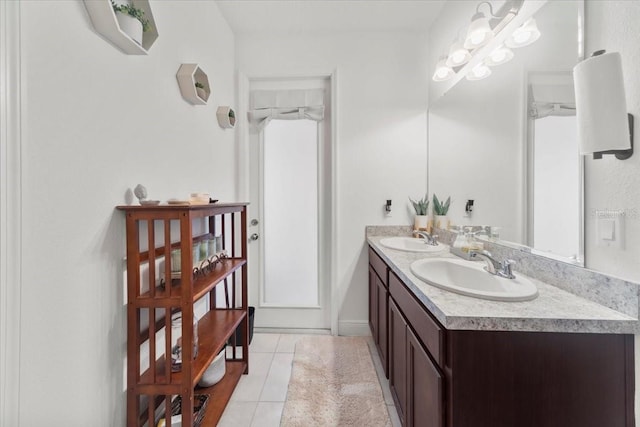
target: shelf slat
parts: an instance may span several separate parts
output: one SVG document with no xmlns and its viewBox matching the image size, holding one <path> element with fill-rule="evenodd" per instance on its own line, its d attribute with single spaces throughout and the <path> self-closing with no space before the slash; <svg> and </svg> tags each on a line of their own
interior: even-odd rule
<svg viewBox="0 0 640 427">
<path fill-rule="evenodd" d="M 199 339 L 198 350 L 198 354 L 192 365 L 193 378 L 192 386 L 195 386 L 211 363 L 215 357 L 222 349 L 225 345 L 227 340 L 233 333 L 247 314 L 244 309 L 215 309 L 208 312 L 198 323 L 198 335 Z M 152 377 L 150 370 L 145 371 L 141 376 L 138 384 L 140 390 L 147 392 L 156 384 L 167 383 L 164 356 L 157 360 L 156 365 L 156 378 Z M 178 384 L 182 383 L 182 372 L 172 372 L 170 384 Z"/>
<path fill-rule="evenodd" d="M 193 280 L 193 301 L 197 300 L 203 296 L 219 283 L 232 273 L 246 264 L 246 259 L 232 258 L 227 258 L 222 262 L 216 263 L 215 269 L 204 276 L 199 276 Z M 168 282 L 164 289 L 156 286 L 155 297 L 150 297 L 150 292 L 146 292 L 138 297 L 134 302 L 135 306 L 142 307 L 166 306 L 169 299 L 169 285 Z M 176 302 L 175 298 L 180 298 L 181 294 L 181 284 L 172 285 L 171 298 Z"/>
</svg>

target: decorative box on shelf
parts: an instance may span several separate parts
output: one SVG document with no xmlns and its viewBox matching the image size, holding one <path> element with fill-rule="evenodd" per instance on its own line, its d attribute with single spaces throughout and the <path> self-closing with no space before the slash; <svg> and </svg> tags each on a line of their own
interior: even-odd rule
<svg viewBox="0 0 640 427">
<path fill-rule="evenodd" d="M 227 106 L 219 106 L 216 113 L 218 122 L 221 128 L 234 128 L 236 121 L 235 111 L 231 107 Z"/>
<path fill-rule="evenodd" d="M 206 105 L 211 93 L 211 89 L 207 74 L 200 68 L 198 64 L 182 64 L 179 69 L 176 75 L 181 94 L 185 100 L 195 105 Z"/>
<path fill-rule="evenodd" d="M 119 20 L 116 13 L 110 0 L 84 0 L 84 3 L 94 28 L 100 35 L 122 51 L 127 54 L 134 55 L 147 55 L 149 50 L 155 42 L 158 37 L 158 33 L 156 23 L 148 0 L 132 0 L 126 3 L 129 7 L 135 8 L 141 14 L 143 19 L 147 22 L 146 29 L 142 34 L 142 40 L 138 42 L 122 28 L 119 23 L 122 19 Z M 124 4 L 121 0 L 119 3 Z"/>
</svg>

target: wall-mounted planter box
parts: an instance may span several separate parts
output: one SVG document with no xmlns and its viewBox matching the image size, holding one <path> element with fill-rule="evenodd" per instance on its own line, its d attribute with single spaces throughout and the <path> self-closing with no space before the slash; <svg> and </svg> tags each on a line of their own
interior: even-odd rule
<svg viewBox="0 0 640 427">
<path fill-rule="evenodd" d="M 234 128 L 236 121 L 235 112 L 231 107 L 227 106 L 219 106 L 216 113 L 219 125 L 223 128 Z"/>
<path fill-rule="evenodd" d="M 181 94 L 185 100 L 195 105 L 206 105 L 211 92 L 211 90 L 208 78 L 206 74 L 197 64 L 182 64 L 179 69 L 176 75 Z M 200 90 L 195 86 L 196 82 L 201 84 L 204 87 Z"/>
<path fill-rule="evenodd" d="M 110 0 L 84 0 L 84 3 L 93 25 L 96 31 L 104 38 L 125 53 L 133 55 L 147 55 L 148 51 L 155 42 L 158 37 L 157 27 L 148 0 L 131 0 L 131 4 L 144 12 L 144 16 L 149 22 L 150 27 L 147 31 L 143 33 L 141 45 L 135 41 L 120 28 L 115 12 L 111 4 Z"/>
</svg>

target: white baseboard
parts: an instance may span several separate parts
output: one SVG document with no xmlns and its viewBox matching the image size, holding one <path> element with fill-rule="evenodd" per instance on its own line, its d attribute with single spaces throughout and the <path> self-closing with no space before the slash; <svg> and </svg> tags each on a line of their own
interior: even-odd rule
<svg viewBox="0 0 640 427">
<path fill-rule="evenodd" d="M 283 328 L 261 327 L 254 327 L 254 333 L 261 333 L 284 334 L 291 334 L 314 335 L 330 335 L 331 333 L 329 329 L 315 329 L 293 328 Z"/>
<path fill-rule="evenodd" d="M 369 327 L 368 321 L 338 321 L 338 334 L 341 336 L 367 336 L 372 334 Z"/>
</svg>

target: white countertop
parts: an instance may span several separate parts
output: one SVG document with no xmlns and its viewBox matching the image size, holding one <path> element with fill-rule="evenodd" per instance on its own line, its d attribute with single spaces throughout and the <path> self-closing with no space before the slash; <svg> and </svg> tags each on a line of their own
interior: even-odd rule
<svg viewBox="0 0 640 427">
<path fill-rule="evenodd" d="M 486 300 L 462 295 L 438 288 L 424 282 L 411 273 L 410 268 L 411 263 L 421 258 L 446 257 L 456 257 L 448 252 L 431 255 L 420 253 L 403 252 L 387 248 L 379 244 L 381 239 L 389 236 L 371 236 L 367 238 L 369 244 L 390 267 L 393 271 L 444 327 L 453 330 L 482 330 L 599 333 L 640 333 L 640 322 L 635 318 L 520 273 L 515 269 L 516 274 L 529 278 L 538 288 L 538 297 L 532 301 L 520 302 L 503 302 Z"/>
</svg>

